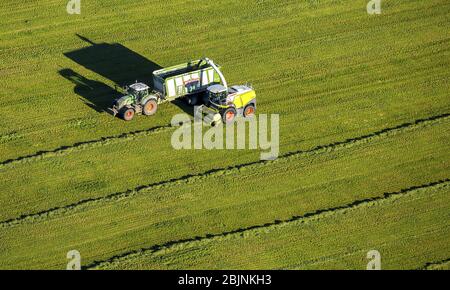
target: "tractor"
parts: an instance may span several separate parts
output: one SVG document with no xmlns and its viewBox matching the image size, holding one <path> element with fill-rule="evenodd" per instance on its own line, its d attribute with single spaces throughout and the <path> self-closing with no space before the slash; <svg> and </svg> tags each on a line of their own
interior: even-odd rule
<svg viewBox="0 0 450 290">
<path fill-rule="evenodd" d="M 137 82 L 136 83 L 125 88 L 125 95 L 116 100 L 113 105 L 112 110 L 114 116 L 118 115 L 126 121 L 131 121 L 134 117 L 136 113 L 141 113 L 147 116 L 155 115 L 158 107 L 158 95 L 153 92 L 151 95 L 149 92 L 149 87 L 145 84 Z"/>
</svg>

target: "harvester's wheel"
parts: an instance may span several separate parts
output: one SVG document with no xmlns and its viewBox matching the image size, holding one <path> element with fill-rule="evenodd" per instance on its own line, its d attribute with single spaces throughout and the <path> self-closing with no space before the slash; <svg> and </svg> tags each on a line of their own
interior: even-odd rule
<svg viewBox="0 0 450 290">
<path fill-rule="evenodd" d="M 209 105 L 209 98 L 207 94 L 203 94 L 202 99 L 203 104 L 208 105 Z"/>
<path fill-rule="evenodd" d="M 194 95 L 186 97 L 186 101 L 188 104 L 189 105 L 193 106 L 197 105 L 199 100 L 197 95 Z"/>
<path fill-rule="evenodd" d="M 244 109 L 243 115 L 245 116 L 243 117 L 249 118 L 253 117 L 255 115 L 256 109 L 254 105 L 252 104 L 248 104 Z"/>
<path fill-rule="evenodd" d="M 144 115 L 149 116 L 153 115 L 156 113 L 158 105 L 156 101 L 157 100 L 152 99 L 150 100 L 149 100 L 144 104 L 143 109 L 142 111 Z"/>
<path fill-rule="evenodd" d="M 134 118 L 135 114 L 135 110 L 132 108 L 124 108 L 121 113 L 121 117 L 126 121 L 130 121 Z"/>
<path fill-rule="evenodd" d="M 235 119 L 237 113 L 235 108 L 231 107 L 223 111 L 222 115 L 222 119 L 224 123 L 228 124 L 232 123 Z"/>
</svg>

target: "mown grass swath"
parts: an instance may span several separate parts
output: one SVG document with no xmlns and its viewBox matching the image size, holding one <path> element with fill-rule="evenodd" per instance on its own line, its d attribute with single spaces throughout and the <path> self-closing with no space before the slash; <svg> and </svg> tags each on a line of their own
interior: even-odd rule
<svg viewBox="0 0 450 290">
<path fill-rule="evenodd" d="M 340 142 L 326 145 L 319 145 L 312 149 L 304 151 L 302 150 L 290 152 L 281 156 L 277 159 L 273 161 L 266 161 L 262 160 L 223 168 L 217 168 L 196 174 L 190 174 L 179 177 L 161 181 L 146 185 L 140 185 L 133 189 L 122 192 L 117 192 L 103 196 L 96 197 L 80 200 L 74 203 L 56 207 L 49 208 L 39 212 L 27 214 L 22 214 L 21 216 L 0 222 L 0 225 L 5 227 L 27 222 L 34 222 L 48 217 L 67 213 L 77 209 L 83 207 L 100 202 L 106 202 L 131 197 L 153 188 L 159 188 L 176 184 L 190 183 L 195 182 L 195 180 L 239 172 L 245 170 L 254 170 L 261 167 L 271 166 L 275 162 L 284 162 L 294 158 L 302 158 L 308 156 L 339 150 L 368 143 L 378 139 L 396 135 L 412 130 L 416 130 L 448 121 L 449 115 L 443 115 L 441 116 L 436 116 L 426 119 L 404 124 L 394 127 L 381 130 L 364 136 L 360 136 Z"/>
<path fill-rule="evenodd" d="M 360 200 L 382 197 L 387 193 L 396 192 L 416 186 L 426 186 L 447 178 L 448 163 L 440 162 L 446 153 L 442 150 L 447 141 L 443 139 L 434 139 L 431 143 L 428 137 L 449 130 L 449 122 L 435 125 L 375 139 L 371 142 L 329 151 L 325 149 L 321 154 L 305 154 L 283 159 L 265 166 L 254 165 L 148 188 L 140 191 L 107 199 L 102 199 L 52 214 L 25 221 L 4 225 L 1 230 L 6 238 L 4 249 L 5 262 L 20 267 L 33 267 L 34 263 L 24 258 L 31 253 L 39 253 L 40 265 L 47 267 L 62 267 L 64 262 L 59 259 L 60 245 L 83 252 L 85 266 L 110 257 L 176 241 L 219 234 L 288 219 L 324 209 L 339 207 Z M 16 258 L 12 258 L 8 253 L 16 253 Z M 417 146 L 415 150 L 403 150 Z M 38 234 L 46 232 L 50 236 Z"/>
<path fill-rule="evenodd" d="M 449 251 L 448 238 L 450 234 L 450 228 L 438 222 L 439 217 L 448 216 L 449 206 L 449 181 L 389 194 L 377 199 L 363 201 L 335 209 L 325 210 L 298 218 L 217 236 L 201 239 L 181 242 L 164 247 L 146 250 L 118 257 L 90 265 L 86 268 L 109 269 L 176 269 L 180 268 L 195 269 L 222 269 L 251 268 L 264 269 L 268 267 L 278 269 L 339 269 L 346 268 L 364 270 L 367 264 L 366 254 L 374 248 L 383 253 L 382 265 L 384 269 L 409 269 L 421 264 L 428 269 L 443 269 L 448 266 L 448 261 L 433 263 L 426 263 L 430 257 L 439 258 L 441 250 Z M 420 243 L 425 243 L 430 247 L 424 257 Z M 402 247 L 397 247 L 401 241 Z M 414 230 L 407 226 L 413 226 Z"/>
</svg>

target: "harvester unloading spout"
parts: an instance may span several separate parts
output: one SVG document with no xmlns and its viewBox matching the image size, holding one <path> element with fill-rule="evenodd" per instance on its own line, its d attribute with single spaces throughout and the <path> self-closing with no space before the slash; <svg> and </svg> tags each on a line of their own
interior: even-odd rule
<svg viewBox="0 0 450 290">
<path fill-rule="evenodd" d="M 227 82 L 223 74 L 219 69 L 215 63 L 211 60 L 208 58 L 204 58 L 204 61 L 214 69 L 219 76 L 221 80 L 223 86 L 228 90 L 228 87 Z"/>
</svg>

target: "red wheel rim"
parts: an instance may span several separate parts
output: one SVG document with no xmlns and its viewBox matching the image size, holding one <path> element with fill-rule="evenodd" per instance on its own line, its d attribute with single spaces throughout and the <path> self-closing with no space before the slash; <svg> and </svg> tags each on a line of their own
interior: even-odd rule
<svg viewBox="0 0 450 290">
<path fill-rule="evenodd" d="M 245 115 L 247 116 L 251 116 L 253 115 L 255 111 L 253 107 L 248 107 L 246 110 L 246 111 Z"/>
<path fill-rule="evenodd" d="M 147 112 L 151 112 L 153 109 L 153 104 L 152 103 L 148 103 L 146 107 L 148 108 L 146 108 Z"/>
<path fill-rule="evenodd" d="M 230 111 L 229 110 L 226 114 L 226 118 L 228 122 L 229 121 L 233 119 L 234 117 L 234 112 Z"/>
<path fill-rule="evenodd" d="M 133 114 L 134 113 L 130 110 L 128 111 L 127 111 L 126 115 L 127 117 L 131 117 Z"/>
</svg>

